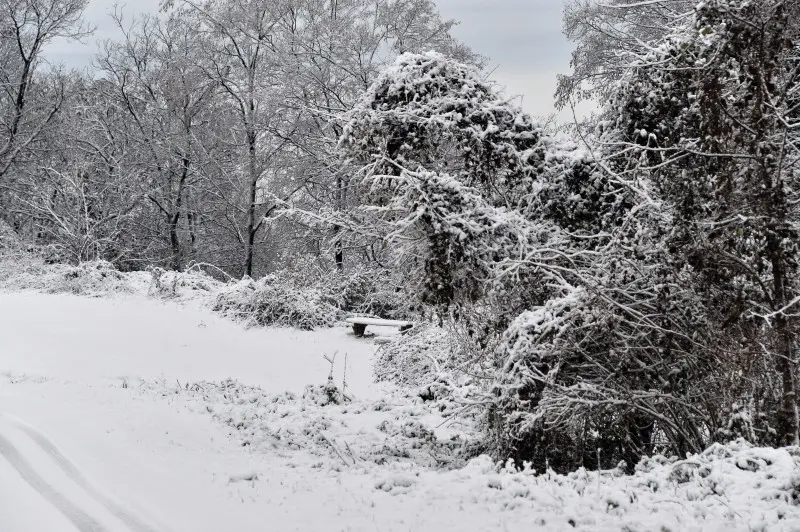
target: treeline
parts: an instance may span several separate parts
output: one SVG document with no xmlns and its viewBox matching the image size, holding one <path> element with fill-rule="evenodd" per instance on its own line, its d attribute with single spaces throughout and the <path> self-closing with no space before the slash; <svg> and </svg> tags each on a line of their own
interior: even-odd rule
<svg viewBox="0 0 800 532">
<path fill-rule="evenodd" d="M 213 263 L 233 275 L 259 275 L 282 267 L 300 257 L 342 263 L 346 254 L 359 263 L 368 251 L 361 247 L 331 249 L 331 228 L 322 230 L 296 217 L 279 221 L 277 215 L 289 207 L 311 213 L 340 208 L 346 200 L 346 182 L 335 150 L 341 127 L 336 120 L 399 53 L 434 49 L 471 63 L 480 59 L 448 34 L 454 22 L 442 20 L 431 0 L 263 0 L 165 1 L 161 13 L 130 19 L 120 10 L 110 16 L 123 37 L 102 43 L 89 69 L 80 73 L 47 64 L 45 51 L 66 39 L 77 39 L 90 34 L 81 17 L 88 0 L 10 0 L 0 3 L 0 196 L 4 219 L 20 234 L 47 246 L 53 260 L 73 262 L 103 259 L 122 269 L 140 269 L 152 264 L 180 270 L 193 261 Z"/>
</svg>

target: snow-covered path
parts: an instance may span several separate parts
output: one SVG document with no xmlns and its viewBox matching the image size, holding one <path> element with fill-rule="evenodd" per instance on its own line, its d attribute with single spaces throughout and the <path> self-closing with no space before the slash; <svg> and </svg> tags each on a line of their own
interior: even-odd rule
<svg viewBox="0 0 800 532">
<path fill-rule="evenodd" d="M 374 347 L 347 337 L 345 328 L 310 333 L 283 329 L 247 331 L 203 309 L 140 298 L 97 299 L 24 293 L 0 295 L 0 413 L 0 527 L 4 532 L 49 530 L 114 531 L 174 530 L 259 530 L 255 523 L 273 520 L 281 513 L 285 529 L 293 529 L 292 520 L 309 527 L 308 517 L 290 516 L 278 509 L 294 492 L 306 493 L 311 486 L 302 486 L 303 476 L 293 478 L 285 464 L 241 450 L 206 413 L 186 411 L 168 400 L 156 401 L 134 390 L 140 379 L 162 379 L 169 382 L 233 378 L 271 390 L 301 392 L 307 383 L 325 381 L 329 367 L 321 355 L 347 350 L 351 388 L 368 395 L 372 392 L 368 361 Z M 229 481 L 269 468 L 273 474 L 262 474 L 258 484 Z M 141 511 L 128 513 L 103 493 L 113 494 Z M 261 496 L 264 482 L 279 489 L 268 489 L 266 501 Z M 301 507 L 301 495 L 291 502 Z"/>
<path fill-rule="evenodd" d="M 90 482 L 70 459 L 64 455 L 48 437 L 33 427 L 5 415 L 0 432 L 0 456 L 15 470 L 18 477 L 12 473 L 7 476 L 17 481 L 17 491 L 33 491 L 34 499 L 38 497 L 51 504 L 52 508 L 42 508 L 40 503 L 38 510 L 44 509 L 48 520 L 53 519 L 52 509 L 57 510 L 63 518 L 48 525 L 48 529 L 73 527 L 83 532 L 103 532 L 115 528 L 104 524 L 91 515 L 105 514 L 105 520 L 114 518 L 132 532 L 155 532 L 156 528 L 139 516 L 104 494 Z M 30 518 L 31 512 L 18 512 L 17 518 Z M 44 476 L 38 471 L 34 463 L 45 471 Z M 42 515 L 37 511 L 37 519 Z"/>
</svg>

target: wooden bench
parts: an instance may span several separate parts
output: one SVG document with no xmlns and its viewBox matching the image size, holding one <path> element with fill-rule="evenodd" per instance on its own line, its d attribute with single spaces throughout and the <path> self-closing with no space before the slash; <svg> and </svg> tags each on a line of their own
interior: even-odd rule
<svg viewBox="0 0 800 532">
<path fill-rule="evenodd" d="M 348 323 L 352 324 L 353 332 L 356 337 L 363 337 L 367 326 L 371 325 L 373 326 L 396 327 L 402 332 L 411 329 L 413 326 L 412 322 L 395 320 L 387 320 L 375 318 L 361 317 L 349 317 L 344 320 Z"/>
</svg>

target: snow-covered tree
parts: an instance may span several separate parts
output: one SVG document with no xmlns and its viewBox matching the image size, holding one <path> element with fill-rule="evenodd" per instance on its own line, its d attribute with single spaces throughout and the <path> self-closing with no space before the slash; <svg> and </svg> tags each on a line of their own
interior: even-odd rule
<svg viewBox="0 0 800 532">
<path fill-rule="evenodd" d="M 219 87 L 202 71 L 203 40 L 196 35 L 183 20 L 173 14 L 160 19 L 149 15 L 129 22 L 117 11 L 112 16 L 123 36 L 121 41 L 106 41 L 97 61 L 105 82 L 101 85 L 104 102 L 116 112 L 121 130 L 111 137 L 117 144 L 130 143 L 129 148 L 138 152 L 126 161 L 125 169 L 139 173 L 140 193 L 148 202 L 141 210 L 139 220 L 141 230 L 129 238 L 137 242 L 140 258 L 149 263 L 160 263 L 178 270 L 195 257 L 202 208 L 197 203 L 207 184 L 208 165 L 213 154 L 221 159 L 217 140 L 208 123 L 221 120 L 213 105 Z"/>
<path fill-rule="evenodd" d="M 403 55 L 375 81 L 359 104 L 349 113 L 341 143 L 342 152 L 354 163 L 362 165 L 359 199 L 370 208 L 380 236 L 402 243 L 401 260 L 414 262 L 416 270 L 424 271 L 418 293 L 423 302 L 446 307 L 482 298 L 496 263 L 507 255 L 502 251 L 493 249 L 497 240 L 504 240 L 503 246 L 526 246 L 525 239 L 535 238 L 520 212 L 535 192 L 537 166 L 544 158 L 538 127 L 512 103 L 504 100 L 493 86 L 485 81 L 477 68 L 432 52 Z"/>
<path fill-rule="evenodd" d="M 660 197 L 669 205 L 674 215 L 668 241 L 673 261 L 696 273 L 695 289 L 719 312 L 715 319 L 720 333 L 728 339 L 720 344 L 733 351 L 752 385 L 741 387 L 745 396 L 733 400 L 758 402 L 756 423 L 765 441 L 771 441 L 770 431 L 774 430 L 775 442 L 798 443 L 797 362 L 797 304 L 800 299 L 797 240 L 800 121 L 800 66 L 797 43 L 800 31 L 797 3 L 778 0 L 755 2 L 735 0 L 712 0 L 699 4 L 685 28 L 650 46 L 651 50 L 636 61 L 624 79 L 613 107 L 618 113 L 617 126 L 622 133 L 621 145 L 631 150 L 640 171 L 648 173 Z M 754 358 L 767 358 L 767 374 Z M 782 383 L 777 387 L 770 384 L 775 379 Z"/>
<path fill-rule="evenodd" d="M 18 178 L 14 200 L 17 219 L 25 220 L 37 236 L 37 242 L 53 246 L 53 255 L 70 262 L 107 260 L 121 266 L 136 261 L 140 244 L 133 235 L 142 217 L 142 201 L 146 195 L 137 163 L 140 154 L 137 143 L 125 135 L 125 116 L 108 96 L 109 84 L 105 81 L 76 77 L 70 84 L 64 109 L 42 134 L 36 165 L 29 166 L 24 177 Z"/>
<path fill-rule="evenodd" d="M 596 455 L 597 438 L 588 444 L 585 435 L 596 430 L 610 451 L 602 459 L 634 461 L 649 449 L 659 410 L 653 403 L 665 403 L 666 392 L 651 392 L 657 373 L 685 363 L 687 347 L 674 356 L 663 356 L 664 337 L 681 324 L 651 319 L 664 289 L 654 288 L 660 274 L 656 260 L 648 262 L 645 276 L 631 264 L 648 242 L 633 206 L 647 202 L 595 159 L 601 156 L 566 138 L 550 138 L 515 106 L 502 98 L 476 68 L 430 53 L 403 56 L 376 81 L 349 118 L 341 144 L 343 151 L 362 166 L 361 197 L 368 207 L 369 219 L 410 268 L 420 301 L 464 323 L 486 359 L 494 360 L 495 375 L 488 426 L 496 453 L 567 469 L 581 463 L 586 448 Z M 667 418 L 675 425 L 661 429 L 689 440 L 688 449 L 698 449 L 698 439 L 678 419 L 686 410 Z M 675 388 L 679 374 L 662 380 L 661 389 Z M 637 363 L 656 368 L 660 368 L 642 372 Z M 630 374 L 617 371 L 630 365 Z"/>
<path fill-rule="evenodd" d="M 44 48 L 58 38 L 77 39 L 88 33 L 88 28 L 83 24 L 82 15 L 88 0 L 3 0 L 0 4 L 0 179 L 4 176 L 25 154 L 61 109 L 66 97 L 65 92 L 68 79 L 55 69 L 44 75 L 41 55 Z"/>
<path fill-rule="evenodd" d="M 571 74 L 560 76 L 556 97 L 556 104 L 563 107 L 573 100 L 593 99 L 600 103 L 605 103 L 614 90 L 614 83 L 622 77 L 633 57 L 646 51 L 652 42 L 656 41 L 683 25 L 697 2 L 693 0 L 566 0 L 564 9 L 563 26 L 565 35 L 576 44 L 571 61 Z"/>
</svg>

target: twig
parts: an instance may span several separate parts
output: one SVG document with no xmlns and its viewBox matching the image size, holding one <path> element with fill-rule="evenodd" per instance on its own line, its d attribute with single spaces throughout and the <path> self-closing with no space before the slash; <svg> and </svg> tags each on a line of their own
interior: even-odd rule
<svg viewBox="0 0 800 532">
<path fill-rule="evenodd" d="M 338 350 L 333 353 L 332 357 L 323 354 L 323 358 L 327 361 L 328 361 L 331 367 L 330 368 L 328 379 L 329 382 L 333 383 L 333 374 L 335 359 L 338 353 Z"/>
<path fill-rule="evenodd" d="M 202 273 L 203 273 L 202 268 L 205 267 L 211 268 L 222 274 L 227 277 L 230 282 L 236 280 L 230 275 L 226 272 L 218 267 L 212 264 L 201 262 L 192 262 L 186 269 L 187 272 L 196 269 Z"/>
<path fill-rule="evenodd" d="M 334 443 L 331 438 L 328 437 L 325 432 L 321 431 L 319 433 L 322 437 L 331 447 L 347 467 L 351 465 L 347 462 L 342 454 Z M 354 463 L 353 465 L 355 465 L 355 461 Z"/>
<path fill-rule="evenodd" d="M 346 397 L 346 378 L 347 362 L 348 354 L 349 353 L 345 352 L 345 356 L 343 372 L 342 394 L 343 398 Z"/>
<path fill-rule="evenodd" d="M 353 459 L 355 465 L 359 460 L 359 459 L 352 450 L 347 441 L 345 439 L 345 445 L 348 452 Z"/>
</svg>

